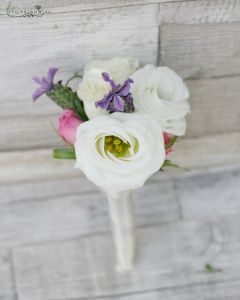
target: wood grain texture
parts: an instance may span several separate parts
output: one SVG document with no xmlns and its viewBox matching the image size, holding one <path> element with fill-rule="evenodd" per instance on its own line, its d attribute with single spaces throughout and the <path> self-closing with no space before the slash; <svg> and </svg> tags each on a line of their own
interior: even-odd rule
<svg viewBox="0 0 240 300">
<path fill-rule="evenodd" d="M 2 183 L 17 181 L 29 181 L 41 179 L 46 180 L 53 178 L 66 178 L 80 175 L 80 171 L 74 168 L 74 161 L 70 160 L 57 160 L 53 159 L 51 148 L 46 150 L 21 151 L 17 152 L 8 152 L 10 153 L 2 152 L 0 155 L 1 164 L 2 168 L 1 167 L 2 172 L 0 172 L 1 176 L 0 181 Z"/>
<path fill-rule="evenodd" d="M 14 284 L 13 266 L 12 265 L 11 256 L 9 252 L 4 250 L 0 249 L 0 299 L 3 300 L 15 300 L 16 298 L 16 292 Z"/>
<path fill-rule="evenodd" d="M 101 11 L 73 12 L 69 14 L 59 14 L 47 15 L 42 18 L 27 19 L 23 18 L 10 18 L 4 15 L 0 19 L 1 30 L 0 37 L 1 41 L 0 48 L 1 56 L 0 60 L 1 66 L 0 80 L 3 87 L 0 98 L 0 141 L 0 150 L 37 148 L 48 147 L 58 142 L 52 130 L 46 129 L 56 118 L 59 111 L 52 103 L 42 98 L 34 107 L 31 101 L 31 95 L 36 86 L 31 79 L 33 75 L 45 74 L 49 67 L 56 66 L 62 68 L 55 80 L 60 78 L 65 79 L 75 72 L 81 72 L 86 62 L 93 58 L 109 58 L 113 56 L 136 56 L 144 63 L 156 63 L 157 59 L 158 27 L 157 17 L 158 13 L 158 5 L 154 5 L 115 8 Z"/>
<path fill-rule="evenodd" d="M 190 80 L 186 81 L 190 91 L 190 98 L 191 114 L 188 115 L 187 122 L 187 137 L 194 137 L 231 132 L 240 132 L 240 110 L 239 101 L 240 87 L 239 83 L 240 77 L 230 77 L 232 78 L 209 79 Z"/>
<path fill-rule="evenodd" d="M 229 282 L 216 282 L 218 283 L 213 282 L 205 284 L 186 286 L 180 287 L 176 287 L 169 289 L 156 289 L 155 291 L 147 292 L 132 294 L 133 293 L 117 296 L 112 296 L 111 299 L 116 300 L 147 300 L 145 299 L 156 300 L 164 299 L 167 300 L 191 300 L 195 299 L 200 300 L 217 300 L 215 299 L 224 300 L 235 300 L 239 299 L 240 295 L 239 287 L 240 281 L 238 280 L 233 280 Z M 108 300 L 110 297 L 100 297 L 99 300 Z"/>
<path fill-rule="evenodd" d="M 137 230 L 138 242 L 138 254 L 135 268 L 131 273 L 123 274 L 116 273 L 114 269 L 114 252 L 110 235 L 96 236 L 65 243 L 28 247 L 14 250 L 14 261 L 16 268 L 17 287 L 20 299 L 61 299 L 94 299 L 94 297 L 107 296 L 111 299 L 113 295 L 124 294 L 136 294 L 157 289 L 173 289 L 182 287 L 189 290 L 191 285 L 213 285 L 218 282 L 233 281 L 237 278 L 240 270 L 239 259 L 239 242 L 235 240 L 226 246 L 212 237 L 214 224 L 210 225 L 202 220 L 196 221 L 189 220 L 141 229 Z M 219 270 L 210 274 L 204 271 L 204 266 L 209 261 Z M 224 223 L 226 227 L 231 218 L 226 218 Z M 223 239 L 228 238 L 224 234 Z"/>
<path fill-rule="evenodd" d="M 116 55 L 132 55 L 138 57 L 142 63 L 156 63 L 158 54 L 158 5 L 147 2 L 143 5 L 137 5 L 122 7 L 81 11 L 86 3 L 73 1 L 69 3 L 52 1 L 49 6 L 69 10 L 66 14 L 56 13 L 39 18 L 28 19 L 10 18 L 3 15 L 0 20 L 2 29 L 0 35 L 2 42 L 0 46 L 1 56 L 0 60 L 2 68 L 0 79 L 3 87 L 0 98 L 0 151 L 42 148 L 54 147 L 61 144 L 60 139 L 55 134 L 51 124 L 55 124 L 60 110 L 45 97 L 33 105 L 30 96 L 35 87 L 31 79 L 34 74 L 44 74 L 48 66 L 52 65 L 61 66 L 61 73 L 57 74 L 57 79 L 61 78 L 65 79 L 73 72 L 81 72 L 86 61 L 92 58 L 106 58 Z M 215 1 L 191 1 L 175 3 L 163 3 L 160 7 L 160 63 L 168 65 L 187 78 L 191 77 L 232 76 L 228 78 L 187 80 L 192 96 L 190 100 L 193 113 L 189 116 L 188 131 L 188 137 L 197 137 L 212 134 L 236 131 L 240 130 L 240 112 L 238 108 L 239 84 L 239 76 L 231 77 L 239 73 L 239 37 L 240 28 L 237 22 L 239 5 L 237 1 L 213 0 Z M 79 10 L 72 11 L 71 5 L 79 5 Z M 120 1 L 120 5 L 126 5 L 126 1 Z M 8 32 L 9 25 L 13 29 Z M 89 5 L 95 5 L 93 0 Z M 15 47 L 11 47 L 14 40 Z M 22 4 L 27 5 L 28 1 Z"/>
<path fill-rule="evenodd" d="M 240 44 L 239 38 L 240 30 L 240 23 L 224 23 L 222 24 L 190 24 L 174 24 L 164 25 L 160 27 L 161 44 L 160 51 L 161 51 L 159 65 L 166 65 L 172 68 L 185 78 L 215 77 L 220 76 L 239 75 L 240 61 L 238 51 Z"/>
<path fill-rule="evenodd" d="M 138 248 L 136 266 L 132 273 L 119 274 L 113 269 L 115 259 L 105 199 L 96 189 L 83 178 L 27 182 L 3 185 L 4 189 L 0 190 L 1 195 L 0 212 L 0 249 L 13 248 L 13 262 L 18 300 L 37 299 L 46 300 L 59 299 L 65 300 L 74 299 L 107 299 L 136 299 L 149 296 L 153 298 L 162 295 L 175 300 L 178 291 L 181 299 L 191 299 L 192 295 L 198 296 L 201 290 L 207 300 L 224 297 L 229 292 L 231 296 L 239 295 L 237 287 L 240 269 L 239 259 L 240 239 L 239 218 L 240 212 L 239 199 L 240 167 L 234 167 L 176 177 L 163 178 L 159 175 L 143 188 L 135 192 L 136 231 L 138 240 Z M 205 263 L 209 263 L 216 269 L 212 274 L 205 271 Z"/>
<path fill-rule="evenodd" d="M 234 133 L 228 134 L 221 134 L 209 137 L 205 137 L 198 139 L 187 139 L 183 141 L 179 141 L 175 146 L 175 150 L 170 156 L 171 159 L 177 162 L 182 166 L 186 167 L 193 171 L 198 169 L 202 169 L 209 170 L 209 168 L 218 166 L 218 167 L 226 165 L 239 165 L 240 161 L 238 150 L 239 149 L 240 137 L 238 132 Z"/>
<path fill-rule="evenodd" d="M 177 194 L 179 194 L 182 211 L 183 218 L 190 218 L 194 219 L 201 218 L 214 218 L 214 216 L 226 215 L 230 215 L 237 211 L 240 211 L 240 188 L 239 190 L 240 182 L 240 172 L 238 169 L 230 173 L 233 175 L 228 176 L 229 172 L 223 172 L 218 174 L 205 176 L 204 174 L 184 179 L 177 180 L 176 184 Z M 212 181 L 208 179 L 212 177 Z"/>
<path fill-rule="evenodd" d="M 159 17 L 160 25 L 169 24 L 207 24 L 230 23 L 235 23 L 240 21 L 240 5 L 239 1 L 235 0 L 200 0 L 196 1 L 184 1 L 177 3 L 172 2 L 168 3 L 160 3 L 160 13 Z"/>
<path fill-rule="evenodd" d="M 41 0 L 34 3 L 29 0 L 20 0 L 16 4 L 24 8 L 37 4 L 51 11 L 42 18 L 10 18 L 3 12 L 9 1 L 3 0 L 0 4 L 0 61 L 1 65 L 0 126 L 0 300 L 144 300 L 193 300 L 238 300 L 240 296 L 239 284 L 240 264 L 240 153 L 239 66 L 240 2 L 236 0 L 136 0 L 132 1 L 122 0 L 87 1 Z M 56 78 L 66 79 L 74 72 L 81 73 L 86 62 L 93 58 L 106 58 L 117 56 L 137 56 L 142 63 L 166 64 L 174 69 L 184 77 L 191 93 L 190 101 L 192 112 L 188 117 L 188 137 L 178 141 L 169 157 L 192 172 L 175 171 L 159 172 L 151 177 L 144 187 L 135 192 L 134 197 L 138 246 L 136 266 L 132 273 L 119 274 L 114 271 L 115 258 L 105 197 L 78 170 L 73 169 L 74 161 L 53 160 L 50 148 L 62 144 L 52 129 L 51 123 L 55 123 L 60 110 L 45 97 L 31 105 L 31 94 L 35 86 L 31 80 L 32 75 L 45 74 L 47 68 L 53 65 L 60 66 L 61 70 Z M 213 273 L 206 272 L 205 266 L 208 262 L 216 269 Z"/>
<path fill-rule="evenodd" d="M 240 269 L 239 258 L 240 241 L 239 220 L 240 208 L 238 204 L 230 211 L 226 211 L 230 198 L 235 204 L 240 196 L 239 187 L 240 169 L 227 171 L 223 173 L 211 173 L 207 175 L 178 179 L 175 184 L 177 193 L 174 199 L 181 199 L 181 217 L 170 222 L 156 223 L 152 225 L 140 222 L 137 229 L 138 245 L 138 251 L 135 269 L 130 273 L 117 273 L 114 269 L 114 251 L 110 234 L 106 233 L 96 234 L 93 228 L 93 235 L 62 241 L 51 240 L 51 242 L 15 248 L 13 254 L 17 289 L 19 299 L 46 299 L 94 299 L 98 297 L 102 299 L 145 299 L 150 295 L 154 299 L 164 296 L 168 299 L 187 299 L 198 296 L 202 291 L 202 299 L 232 299 L 240 293 L 237 287 Z M 144 201 L 152 215 L 137 215 L 141 219 L 151 219 L 154 215 L 161 220 L 161 214 L 156 203 L 151 202 L 151 193 L 147 193 L 148 197 L 142 198 L 143 193 L 138 193 L 138 201 Z M 220 193 L 219 208 L 209 215 L 208 210 L 209 205 L 204 197 L 211 200 L 211 195 L 216 198 L 216 193 Z M 205 271 L 205 263 L 209 263 L 216 269 L 211 274 Z M 188 208 L 191 193 L 196 207 L 194 211 Z M 155 188 L 161 193 L 165 195 L 170 191 L 162 191 L 162 185 L 154 184 Z M 223 193 L 223 181 L 229 188 L 229 194 Z M 100 213 L 104 210 L 99 203 L 95 209 Z M 106 221 L 103 214 L 99 219 L 98 225 Z M 92 214 L 90 222 L 96 225 L 96 218 Z M 47 221 L 48 230 L 52 231 L 52 225 Z M 60 225 L 59 231 L 63 230 L 66 225 Z M 36 212 L 29 201 L 29 208 Z M 75 207 L 76 215 L 81 212 Z M 79 205 L 85 211 L 83 202 Z M 49 198 L 49 208 L 53 207 Z M 218 202 L 212 203 L 214 209 Z M 223 298 L 229 293 L 229 298 Z M 159 207 L 163 204 L 160 200 Z M 63 212 L 67 211 L 66 205 Z M 173 201 L 168 199 L 167 203 Z M 149 187 L 153 191 L 153 186 Z M 158 199 L 155 194 L 154 199 Z M 189 193 L 185 192 L 189 189 Z"/>
<path fill-rule="evenodd" d="M 50 182 L 40 182 L 28 184 L 20 184 L 12 186 L 8 186 L 9 191 L 0 188 L 1 194 L 6 195 L 1 199 L 0 210 L 0 248 L 15 247 L 21 245 L 35 243 L 43 243 L 76 238 L 86 235 L 110 231 L 110 226 L 106 198 L 92 186 L 92 190 L 87 190 L 85 186 L 86 179 L 77 178 L 79 180 L 62 180 Z M 174 188 L 172 180 L 155 184 L 151 184 L 137 191 L 134 196 L 136 200 L 136 226 L 142 226 L 162 223 L 172 221 L 179 218 L 179 211 Z M 162 197 L 162 193 L 167 196 Z"/>
<path fill-rule="evenodd" d="M 12 3 L 22 8 L 34 8 L 35 5 L 41 5 L 42 9 L 50 10 L 49 11 L 51 14 L 58 13 L 66 13 L 75 11 L 81 11 L 94 10 L 114 8 L 119 7 L 134 6 L 152 4 L 171 2 L 190 1 L 188 0 L 130 0 L 132 1 L 126 0 L 106 0 L 102 1 L 94 0 L 79 0 L 81 1 L 73 0 L 68 0 L 67 2 L 63 0 L 39 0 L 34 2 L 30 0 L 20 0 Z M 0 15 L 6 15 L 6 8 L 10 2 L 7 0 L 2 0 L 0 6 Z"/>
</svg>

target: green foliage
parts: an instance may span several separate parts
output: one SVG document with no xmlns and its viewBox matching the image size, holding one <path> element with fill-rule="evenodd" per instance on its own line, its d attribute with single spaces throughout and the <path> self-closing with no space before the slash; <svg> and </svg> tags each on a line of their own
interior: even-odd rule
<svg viewBox="0 0 240 300">
<path fill-rule="evenodd" d="M 76 159 L 75 151 L 74 148 L 61 148 L 57 149 L 54 149 L 53 152 L 53 157 L 57 159 Z"/>
<path fill-rule="evenodd" d="M 176 164 L 172 161 L 168 159 L 165 159 L 165 160 L 161 168 L 160 167 L 160 171 L 164 171 L 165 169 L 166 168 L 171 167 L 181 169 L 186 171 L 190 171 L 189 169 L 185 168 L 182 167 Z"/>
<path fill-rule="evenodd" d="M 88 120 L 88 118 L 85 112 L 83 103 L 78 97 L 73 100 L 73 108 L 75 113 L 81 120 L 86 121 Z"/>
<path fill-rule="evenodd" d="M 59 83 L 55 84 L 54 83 L 54 88 L 50 91 L 45 94 L 59 106 L 64 109 L 70 109 L 74 110 L 74 111 L 78 117 L 84 121 L 85 121 L 89 120 L 85 112 L 83 103 L 79 98 L 76 91 L 75 93 L 70 87 L 65 86 L 64 87 L 60 81 Z"/>
<path fill-rule="evenodd" d="M 165 146 L 166 151 L 167 149 L 171 148 L 176 141 L 178 137 L 177 136 L 173 136 L 170 142 L 166 145 Z"/>
<path fill-rule="evenodd" d="M 213 266 L 209 264 L 206 264 L 205 267 L 205 271 L 209 272 L 210 273 L 214 272 L 215 270 Z"/>
</svg>

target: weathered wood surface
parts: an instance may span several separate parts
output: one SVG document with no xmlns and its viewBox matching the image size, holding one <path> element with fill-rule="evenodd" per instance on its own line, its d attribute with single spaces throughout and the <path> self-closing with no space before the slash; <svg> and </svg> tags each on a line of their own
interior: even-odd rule
<svg viewBox="0 0 240 300">
<path fill-rule="evenodd" d="M 114 296 L 110 299 L 117 300 L 144 300 L 148 299 L 153 300 L 158 300 L 162 299 L 171 300 L 191 300 L 195 299 L 200 300 L 216 300 L 214 299 L 223 300 L 235 300 L 239 299 L 240 295 L 239 284 L 240 286 L 240 281 L 236 279 L 229 282 L 211 282 L 206 284 L 196 285 L 192 285 L 191 288 L 188 286 L 177 286 L 171 289 L 157 289 L 154 291 L 149 292 L 145 292 L 138 294 L 127 294 L 119 296 Z M 108 300 L 110 297 L 101 297 L 97 299 L 104 300 Z"/>
<path fill-rule="evenodd" d="M 187 132 L 187 137 L 194 137 L 211 135 L 230 132 L 240 132 L 240 107 L 239 103 L 240 85 L 239 86 L 240 77 L 230 77 L 232 78 L 211 79 L 187 80 L 186 82 L 189 88 L 191 94 L 189 99 L 191 107 L 191 114 L 188 115 Z"/>
<path fill-rule="evenodd" d="M 161 25 L 168 24 L 207 24 L 229 23 L 240 22 L 240 2 L 237 0 L 209 0 L 197 1 L 193 0 L 191 1 L 183 1 L 179 3 L 169 2 L 171 3 L 160 3 L 160 11 L 159 20 Z"/>
<path fill-rule="evenodd" d="M 240 248 L 240 157 L 239 64 L 240 2 L 232 0 L 207 0 L 185 1 L 181 0 L 85 1 L 42 0 L 37 3 L 51 12 L 42 18 L 22 19 L 10 18 L 0 11 L 1 90 L 0 97 L 0 151 L 11 150 L 0 154 L 0 300 L 81 300 L 85 299 L 150 300 L 164 299 L 175 300 L 239 300 Z M 43 98 L 33 105 L 30 98 L 34 85 L 31 80 L 32 75 L 44 74 L 50 65 L 61 66 L 61 73 L 56 76 L 66 78 L 73 72 L 81 72 L 86 61 L 93 58 L 107 58 L 116 55 L 130 55 L 138 57 L 142 63 L 167 64 L 186 78 L 191 94 L 190 100 L 192 113 L 188 118 L 188 138 L 180 140 L 171 156 L 180 165 L 190 168 L 192 172 L 160 172 L 151 177 L 146 186 L 135 192 L 136 231 L 138 240 L 136 267 L 131 274 L 119 274 L 114 271 L 115 260 L 106 201 L 96 188 L 77 170 L 73 168 L 74 161 L 52 160 L 50 148 L 61 143 L 51 127 L 60 111 L 54 104 Z M 17 5 L 25 7 L 35 5 L 29 0 L 20 0 Z M 209 262 L 215 269 L 213 273 L 206 272 L 205 266 Z M 9 4 L 5 0 L 0 2 L 0 10 Z"/>
<path fill-rule="evenodd" d="M 5 201 L 1 201 L 0 208 L 0 248 L 15 247 L 21 245 L 34 243 L 49 242 L 74 238 L 95 233 L 108 232 L 110 228 L 107 210 L 107 205 L 105 197 L 93 187 L 90 191 L 84 192 L 85 179 L 78 178 L 72 182 L 69 180 L 53 182 L 22 184 L 10 187 L 7 193 L 5 193 Z M 162 223 L 175 220 L 179 218 L 178 205 L 174 192 L 173 183 L 170 181 L 157 184 L 151 184 L 145 188 L 136 192 L 135 198 L 139 199 L 136 208 L 136 214 L 138 217 L 136 224 L 142 226 Z M 160 191 L 166 195 L 161 200 Z M 24 189 L 24 195 L 19 194 L 22 192 Z M 63 184 L 65 188 L 60 188 Z"/>
<path fill-rule="evenodd" d="M 114 252 L 109 227 L 100 232 L 101 224 L 106 222 L 107 212 L 99 204 L 95 207 L 102 217 L 97 217 L 96 213 L 90 217 L 89 223 L 94 224 L 91 233 L 82 237 L 81 228 L 85 227 L 85 220 L 75 205 L 73 208 L 70 200 L 68 213 L 66 205 L 61 210 L 63 223 L 57 231 L 52 230 L 57 216 L 45 217 L 50 220 L 42 219 L 52 236 L 51 240 L 46 235 L 47 242 L 36 243 L 33 229 L 31 235 L 36 244 L 24 245 L 26 241 L 14 248 L 13 253 L 17 291 L 19 299 L 65 299 L 95 299 L 95 297 L 117 299 L 137 299 L 151 294 L 154 298 L 165 296 L 171 299 L 177 299 L 178 290 L 182 298 L 191 299 L 190 296 L 198 296 L 201 289 L 203 294 L 202 299 L 214 299 L 218 296 L 222 299 L 237 299 L 239 293 L 238 284 L 240 268 L 239 259 L 239 219 L 240 207 L 238 203 L 240 195 L 239 189 L 240 175 L 239 168 L 220 173 L 216 171 L 206 175 L 197 175 L 191 178 L 178 178 L 173 181 L 175 188 L 170 189 L 170 193 L 174 192 L 174 201 L 178 201 L 178 206 L 173 209 L 179 211 L 172 220 L 161 220 L 161 210 L 165 210 L 166 216 L 170 210 L 162 208 L 166 205 L 171 205 L 172 197 L 167 201 L 161 202 L 169 191 L 163 190 L 161 183 L 146 186 L 145 189 L 155 187 L 158 191 L 160 197 L 154 196 L 154 202 L 143 194 L 139 193 L 135 202 L 136 208 L 141 210 L 142 214 L 137 213 L 137 224 L 138 250 L 135 270 L 128 274 L 119 274 L 114 271 Z M 74 225 L 68 233 L 69 239 L 57 240 L 61 234 L 68 232 L 70 217 L 69 213 L 75 215 L 79 214 L 79 221 L 75 225 L 79 231 L 79 236 L 75 237 L 71 236 Z M 37 206 L 33 207 L 31 202 L 26 201 L 24 205 L 29 205 L 29 212 L 25 209 L 26 215 L 30 214 L 30 210 L 36 214 L 38 210 Z M 215 272 L 209 273 L 205 271 L 205 266 L 208 262 L 215 268 Z M 190 196 L 192 194 L 194 211 L 188 209 Z M 99 200 L 88 197 L 89 205 L 95 205 Z M 220 200 L 210 204 L 211 196 Z M 229 194 L 223 193 L 225 189 L 223 183 L 228 187 Z M 232 298 L 224 298 L 228 290 Z M 11 206 L 17 206 L 21 203 L 15 202 Z M 233 207 L 229 210 L 225 210 L 229 205 Z M 49 207 L 53 206 L 49 198 Z M 140 203 L 145 203 L 145 209 Z M 215 213 L 209 214 L 209 210 Z M 69 217 L 64 218 L 64 214 Z M 222 288 L 218 289 L 221 284 Z"/>
<path fill-rule="evenodd" d="M 227 172 L 211 175 L 207 176 L 204 174 L 190 178 L 182 178 L 176 185 L 176 189 L 181 191 L 179 200 L 183 208 L 182 214 L 185 219 L 209 218 L 212 219 L 221 215 L 225 215 L 227 216 L 233 214 L 232 221 L 232 226 L 236 221 L 234 218 L 234 213 L 240 210 L 240 183 L 239 170 L 234 170 L 231 177 L 226 178 Z M 228 230 L 222 225 L 219 221 L 219 225 L 223 231 Z M 235 228 L 235 234 L 239 233 L 239 228 Z M 212 177 L 212 181 L 208 179 Z"/>
<path fill-rule="evenodd" d="M 189 117 L 189 126 L 188 137 L 201 136 L 240 130 L 238 102 L 239 88 L 239 74 L 240 64 L 238 52 L 239 47 L 240 19 L 240 2 L 232 0 L 190 1 L 164 2 L 159 5 L 160 1 L 93 1 L 77 1 L 73 0 L 69 2 L 63 1 L 40 1 L 43 7 L 47 6 L 55 12 L 37 19 L 11 18 L 5 15 L 0 16 L 1 31 L 0 35 L 1 69 L 0 78 L 2 86 L 0 100 L 0 151 L 52 147 L 59 144 L 59 140 L 51 128 L 51 123 L 55 123 L 60 110 L 46 98 L 42 98 L 35 104 L 31 104 L 31 94 L 35 87 L 31 79 L 32 75 L 45 74 L 47 68 L 53 65 L 61 67 L 61 72 L 55 77 L 65 79 L 74 72 L 82 72 L 85 63 L 92 58 L 106 58 L 118 55 L 137 56 L 142 63 L 158 63 L 170 66 L 186 78 L 197 78 L 187 81 L 192 96 L 190 100 L 193 114 Z M 24 6 L 33 5 L 27 0 L 17 3 Z M 2 2 L 2 8 L 8 3 Z"/>
<path fill-rule="evenodd" d="M 160 24 L 160 44 L 159 63 L 165 65 L 170 66 L 186 78 L 195 78 L 239 75 L 239 70 L 240 62 L 238 53 L 240 28 L 239 26 L 240 18 L 240 2 L 235 0 L 229 0 L 225 1 L 219 0 L 204 0 L 202 1 L 190 1 L 178 3 L 166 3 L 160 4 L 159 22 Z"/>
<path fill-rule="evenodd" d="M 138 250 L 136 268 L 131 274 L 120 275 L 114 271 L 114 251 L 111 238 L 109 221 L 105 199 L 88 180 L 81 176 L 58 179 L 54 174 L 47 180 L 33 178 L 26 181 L 20 181 L 15 178 L 15 182 L 2 183 L 0 187 L 0 249 L 8 259 L 2 268 L 0 261 L 0 278 L 4 274 L 4 279 L 0 284 L 9 297 L 3 296 L 3 300 L 13 299 L 15 284 L 18 300 L 38 299 L 45 300 L 60 299 L 64 300 L 75 299 L 94 299 L 95 297 L 117 299 L 140 299 L 144 297 L 175 299 L 179 293 L 182 299 L 191 299 L 193 295 L 197 297 L 202 289 L 204 300 L 215 299 L 219 296 L 223 300 L 228 291 L 234 300 L 238 297 L 239 290 L 237 285 L 240 271 L 239 258 L 239 228 L 240 170 L 237 166 L 233 168 L 223 167 L 210 171 L 186 173 L 181 176 L 166 176 L 160 173 L 152 177 L 146 186 L 135 193 L 136 230 L 138 238 Z M 208 274 L 204 269 L 206 263 L 210 263 L 218 270 Z M 10 256 L 7 251 L 13 251 L 13 262 Z M 14 273 L 10 273 L 10 265 Z"/>
<path fill-rule="evenodd" d="M 239 36 L 240 34 L 240 23 L 228 23 L 224 24 L 195 24 L 191 25 L 179 24 L 167 24 L 160 27 L 161 44 L 160 65 L 166 65 L 174 69 L 185 78 L 213 77 L 239 75 L 240 59 L 239 60 L 238 50 L 240 46 Z"/>
<path fill-rule="evenodd" d="M 45 98 L 39 100 L 37 104 L 33 105 L 31 99 L 31 95 L 36 86 L 32 80 L 32 75 L 45 74 L 48 67 L 55 66 L 62 68 L 56 78 L 65 79 L 75 72 L 81 72 L 86 62 L 93 58 L 108 58 L 114 56 L 136 56 L 144 63 L 157 63 L 158 24 L 157 17 L 158 5 L 154 5 L 125 7 L 115 9 L 81 12 L 73 12 L 69 14 L 59 14 L 47 15 L 42 18 L 27 19 L 23 18 L 11 18 L 3 15 L 0 19 L 1 30 L 0 35 L 1 42 L 0 47 L 1 56 L 0 60 L 1 66 L 0 80 L 2 85 L 0 101 L 0 150 L 37 148 L 48 147 L 56 144 L 57 138 L 54 133 L 48 126 L 55 120 L 59 110 Z"/>
<path fill-rule="evenodd" d="M 66 13 L 70 12 L 93 10 L 115 8 L 117 7 L 132 6 L 162 3 L 172 2 L 191 1 L 189 0 L 130 0 L 132 1 L 126 0 L 106 0 L 102 1 L 94 0 L 79 0 L 81 1 L 73 0 L 68 0 L 67 2 L 63 0 L 40 0 L 36 3 L 30 0 L 22 0 L 12 3 L 22 8 L 34 8 L 36 4 L 41 6 L 43 10 L 45 9 L 49 11 L 50 14 L 59 13 Z M 9 4 L 9 0 L 2 0 L 0 4 L 0 15 L 6 15 L 6 9 Z"/>
<path fill-rule="evenodd" d="M 0 299 L 3 300 L 16 300 L 15 281 L 14 276 L 14 272 L 13 268 L 12 261 L 11 253 L 8 251 L 0 249 Z"/>
<path fill-rule="evenodd" d="M 230 243 L 229 247 L 225 247 L 224 243 L 218 243 L 218 241 L 211 240 L 212 236 L 211 226 L 202 221 L 183 221 L 176 223 L 168 224 L 164 226 L 150 227 L 138 230 L 138 255 L 135 270 L 128 274 L 117 274 L 114 269 L 114 252 L 110 235 L 101 235 L 65 243 L 22 248 L 14 252 L 14 261 L 16 269 L 17 288 L 21 299 L 69 299 L 91 299 L 102 296 L 112 297 L 119 294 L 136 294 L 157 289 L 168 289 L 174 291 L 174 287 L 185 287 L 191 290 L 191 285 L 213 284 L 219 282 L 238 280 L 240 268 L 239 262 L 239 243 Z M 210 260 L 220 270 L 212 274 L 205 273 L 204 266 Z M 236 261 L 232 260 L 234 254 Z M 229 225 L 226 220 L 225 226 Z"/>
</svg>

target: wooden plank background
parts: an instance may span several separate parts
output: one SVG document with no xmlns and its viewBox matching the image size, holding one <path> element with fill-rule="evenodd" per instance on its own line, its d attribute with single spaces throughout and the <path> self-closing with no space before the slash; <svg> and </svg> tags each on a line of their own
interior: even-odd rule
<svg viewBox="0 0 240 300">
<path fill-rule="evenodd" d="M 1 29 L 0 36 L 1 67 L 0 80 L 2 85 L 0 100 L 0 151 L 30 149 L 49 147 L 59 144 L 59 139 L 50 127 L 55 123 L 60 110 L 43 96 L 34 106 L 31 101 L 31 94 L 35 87 L 31 79 L 33 75 L 44 74 L 49 66 L 59 66 L 61 70 L 57 77 L 66 79 L 73 72 L 81 73 L 85 63 L 92 58 L 108 58 L 114 56 L 136 56 L 142 64 L 151 63 L 170 66 L 185 78 L 191 93 L 190 101 L 192 114 L 189 118 L 187 137 L 198 137 L 240 130 L 240 121 L 239 96 L 239 77 L 240 61 L 239 57 L 240 11 L 240 1 L 227 0 L 195 1 L 181 1 L 166 3 L 167 1 L 82 1 L 39 1 L 43 8 L 49 9 L 51 13 L 40 18 L 11 18 L 3 14 L 0 18 Z M 33 6 L 32 1 L 17 1 L 18 6 L 24 7 Z M 2 1 L 0 5 L 3 11 L 9 1 Z"/>
<path fill-rule="evenodd" d="M 81 181 L 81 187 L 71 180 L 70 185 L 55 180 L 50 191 L 51 181 L 33 182 L 27 185 L 23 183 L 13 187 L 15 197 L 23 189 L 27 190 L 27 198 L 14 200 L 10 203 L 1 203 L 1 248 L 13 247 L 13 263 L 16 281 L 16 287 L 19 299 L 57 299 L 61 300 L 78 299 L 139 299 L 159 299 L 165 296 L 169 299 L 177 299 L 178 292 L 183 299 L 214 299 L 214 297 L 225 300 L 228 293 L 237 300 L 239 293 L 238 285 L 240 268 L 239 258 L 239 224 L 239 189 L 240 175 L 239 168 L 231 168 L 222 172 L 216 171 L 184 177 L 180 176 L 170 180 L 157 178 L 135 194 L 136 227 L 138 250 L 135 269 L 130 273 L 123 274 L 114 272 L 115 257 L 105 203 L 103 197 L 96 193 L 95 187 L 87 192 L 80 189 L 86 184 Z M 211 273 L 205 272 L 205 266 L 208 262 L 212 265 L 215 271 Z M 12 217 L 7 229 L 5 216 Z M 220 195 L 216 199 L 216 192 Z"/>
<path fill-rule="evenodd" d="M 240 248 L 240 150 L 240 71 L 240 0 L 79 0 L 20 0 L 10 2 L 26 9 L 38 5 L 51 12 L 41 18 L 10 18 L 5 11 L 10 1 L 2 0 L 0 4 L 0 80 L 1 84 L 0 101 L 0 300 L 144 300 L 193 300 L 239 300 Z M 56 122 L 60 110 L 44 96 L 33 105 L 31 95 L 35 87 L 31 76 L 44 74 L 50 66 L 61 67 L 57 78 L 65 79 L 75 72 L 81 73 L 86 62 L 94 58 L 109 58 L 113 56 L 135 56 L 144 64 L 149 63 L 169 66 L 178 72 L 186 81 L 191 93 L 190 102 L 192 113 L 188 117 L 187 135 L 178 141 L 171 156 L 177 163 L 188 168 L 192 172 L 160 172 L 151 177 L 145 186 L 134 193 L 138 250 L 134 272 L 123 274 L 115 273 L 114 266 L 115 259 L 106 201 L 93 184 L 88 181 L 79 171 L 73 168 L 73 161 L 52 160 L 51 148 L 62 143 L 51 128 Z M 213 272 L 206 271 L 206 264 L 213 266 Z"/>
</svg>

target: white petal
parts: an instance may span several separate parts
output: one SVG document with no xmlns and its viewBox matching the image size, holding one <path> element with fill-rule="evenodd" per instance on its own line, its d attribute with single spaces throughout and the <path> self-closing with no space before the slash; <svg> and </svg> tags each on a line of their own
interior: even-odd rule
<svg viewBox="0 0 240 300">
<path fill-rule="evenodd" d="M 81 169 L 89 179 L 98 186 L 106 191 L 113 188 L 116 193 L 123 191 L 135 189 L 143 185 L 148 178 L 155 172 L 159 170 L 165 159 L 165 153 L 164 142 L 161 129 L 156 121 L 150 115 L 135 113 L 130 114 L 124 113 L 115 113 L 110 115 L 96 117 L 82 124 L 78 127 L 75 146 L 76 156 L 77 160 L 76 167 Z M 114 135 L 129 142 L 133 149 L 138 142 L 139 147 L 138 151 L 133 153 L 129 159 L 116 158 L 112 153 L 105 153 L 103 141 L 105 135 Z"/>
<path fill-rule="evenodd" d="M 148 65 L 143 68 L 136 71 L 133 75 L 134 84 L 132 90 L 135 106 L 137 111 L 150 114 L 151 116 L 155 118 L 164 131 L 177 135 L 184 135 L 186 128 L 186 123 L 183 119 L 190 110 L 189 104 L 187 100 L 189 96 L 188 90 L 182 79 L 172 69 L 165 67 L 155 67 L 152 65 Z"/>
</svg>

